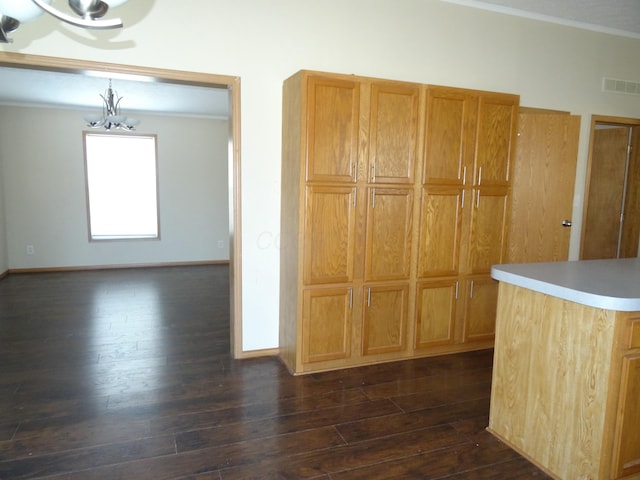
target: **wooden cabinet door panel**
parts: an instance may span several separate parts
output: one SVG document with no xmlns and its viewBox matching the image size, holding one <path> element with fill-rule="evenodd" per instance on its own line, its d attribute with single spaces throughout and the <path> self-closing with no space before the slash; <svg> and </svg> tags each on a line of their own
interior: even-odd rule
<svg viewBox="0 0 640 480">
<path fill-rule="evenodd" d="M 304 281 L 306 285 L 315 284 L 338 283 L 352 281 L 353 275 L 356 217 L 354 202 L 355 187 L 307 186 L 305 219 L 304 272 Z"/>
<path fill-rule="evenodd" d="M 463 338 L 465 342 L 473 341 L 490 340 L 494 338 L 498 291 L 498 282 L 489 277 L 473 278 L 467 281 L 468 286 L 467 295 L 466 311 Z"/>
<path fill-rule="evenodd" d="M 304 291 L 303 304 L 302 327 L 303 334 L 302 345 L 302 355 L 304 363 L 325 361 L 346 358 L 350 356 L 350 339 L 352 320 L 352 288 L 324 288 L 308 289 Z"/>
<path fill-rule="evenodd" d="M 418 277 L 424 277 L 445 276 L 458 274 L 459 264 L 461 225 L 462 225 L 463 191 L 461 187 L 437 187 L 427 186 L 423 190 L 420 219 L 420 237 L 418 267 Z"/>
<path fill-rule="evenodd" d="M 372 84 L 371 89 L 369 148 L 369 178 L 372 183 L 392 183 L 413 184 L 417 146 L 417 138 L 419 86 L 379 82 Z"/>
<path fill-rule="evenodd" d="M 467 140 L 473 138 L 469 118 L 472 98 L 469 94 L 453 89 L 429 87 L 427 91 L 427 101 L 425 143 L 425 162 L 423 183 L 430 184 L 451 184 L 462 185 L 465 180 L 465 173 L 464 166 L 467 149 L 472 150 L 472 141 L 469 145 Z"/>
<path fill-rule="evenodd" d="M 508 192 L 503 188 L 490 189 L 474 189 L 473 194 L 473 204 L 469 256 L 469 273 L 475 274 L 484 273 L 489 273 L 492 265 L 503 263 L 506 247 L 506 228 L 508 216 Z"/>
<path fill-rule="evenodd" d="M 634 474 L 640 473 L 640 437 L 639 433 L 640 423 L 640 404 L 638 400 L 640 396 L 640 354 L 629 354 L 623 358 L 622 375 L 617 423 L 615 439 L 614 466 L 615 478 L 622 478 Z"/>
<path fill-rule="evenodd" d="M 306 177 L 309 182 L 323 181 L 328 182 L 355 182 L 358 148 L 360 88 L 358 82 L 320 77 L 309 77 L 307 87 L 308 119 L 306 135 L 307 149 L 307 166 Z"/>
<path fill-rule="evenodd" d="M 370 286 L 365 288 L 363 328 L 363 355 L 368 355 L 400 351 L 404 350 L 405 346 L 409 285 L 380 286 Z"/>
<path fill-rule="evenodd" d="M 454 343 L 454 331 L 458 291 L 458 281 L 454 279 L 419 283 L 417 287 L 416 304 L 416 320 L 415 345 L 416 349 Z"/>
<path fill-rule="evenodd" d="M 411 240 L 413 204 L 413 191 L 408 189 L 378 188 L 369 188 L 369 194 L 367 212 L 365 274 L 365 281 L 407 279 L 410 273 Z"/>
<path fill-rule="evenodd" d="M 478 114 L 476 140 L 476 153 L 474 185 L 505 185 L 509 182 L 510 168 L 510 157 L 515 137 L 517 122 L 517 110 L 518 102 L 517 97 L 506 95 L 480 95 L 478 103 Z"/>
</svg>

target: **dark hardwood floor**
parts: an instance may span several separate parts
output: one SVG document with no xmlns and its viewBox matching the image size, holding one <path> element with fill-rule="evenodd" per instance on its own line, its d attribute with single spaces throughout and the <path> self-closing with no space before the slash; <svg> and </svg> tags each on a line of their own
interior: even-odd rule
<svg viewBox="0 0 640 480">
<path fill-rule="evenodd" d="M 228 268 L 224 266 L 183 267 L 33 274 L 13 274 L 0 281 L 0 479 L 46 478 L 51 479 L 299 479 L 520 479 L 549 478 L 485 431 L 488 421 L 492 352 L 486 351 L 422 359 L 297 377 L 291 376 L 276 357 L 233 361 L 229 354 Z"/>
</svg>

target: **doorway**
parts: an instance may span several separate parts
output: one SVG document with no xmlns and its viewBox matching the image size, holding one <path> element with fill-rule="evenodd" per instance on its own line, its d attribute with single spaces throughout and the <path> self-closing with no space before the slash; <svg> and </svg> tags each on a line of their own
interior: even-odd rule
<svg viewBox="0 0 640 480">
<path fill-rule="evenodd" d="M 592 121 L 583 222 L 580 259 L 605 259 L 637 257 L 640 237 L 640 158 L 638 153 L 640 138 L 640 119 L 594 116 Z"/>
<path fill-rule="evenodd" d="M 229 139 L 229 218 L 230 274 L 230 341 L 233 357 L 238 358 L 242 357 L 241 278 L 241 267 L 240 260 L 241 244 L 239 232 L 241 215 L 240 194 L 240 81 L 239 77 L 172 70 L 160 69 L 40 56 L 0 52 L 0 66 L 15 68 L 33 69 L 91 76 L 121 76 L 130 79 L 142 79 L 146 81 L 161 82 L 221 89 L 227 89 L 230 104 Z"/>
</svg>

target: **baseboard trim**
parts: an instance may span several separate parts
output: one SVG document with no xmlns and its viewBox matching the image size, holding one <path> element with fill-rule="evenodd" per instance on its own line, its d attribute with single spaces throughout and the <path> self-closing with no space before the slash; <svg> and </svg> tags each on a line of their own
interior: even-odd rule
<svg viewBox="0 0 640 480">
<path fill-rule="evenodd" d="M 279 348 L 272 348 L 270 349 L 263 349 L 259 350 L 243 351 L 240 355 L 235 358 L 239 359 L 245 359 L 263 357 L 271 356 L 275 357 L 279 357 Z"/>
<path fill-rule="evenodd" d="M 62 267 L 40 267 L 30 268 L 10 269 L 0 276 L 0 280 L 10 274 L 37 273 L 65 272 L 122 269 L 158 268 L 163 267 L 201 266 L 206 265 L 228 265 L 230 260 L 215 260 L 213 261 L 175 262 L 157 263 L 121 264 L 89 265 Z"/>
</svg>

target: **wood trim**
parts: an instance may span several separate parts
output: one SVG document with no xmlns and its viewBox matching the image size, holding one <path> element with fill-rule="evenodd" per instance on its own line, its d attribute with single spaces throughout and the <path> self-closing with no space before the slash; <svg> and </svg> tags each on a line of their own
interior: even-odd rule
<svg viewBox="0 0 640 480">
<path fill-rule="evenodd" d="M 243 359 L 254 358 L 266 357 L 270 356 L 274 357 L 278 357 L 280 352 L 276 347 L 272 349 L 268 349 L 256 350 L 244 352 L 242 357 Z"/>
<path fill-rule="evenodd" d="M 230 336 L 231 347 L 234 358 L 247 358 L 248 354 L 243 350 L 242 343 L 243 334 L 242 311 L 242 265 L 241 196 L 241 85 L 239 77 L 234 77 L 229 86 L 230 91 L 231 111 L 229 157 L 229 171 L 232 176 L 229 180 L 229 204 L 233 206 L 229 219 L 230 243 L 230 311 L 231 315 Z"/>
<path fill-rule="evenodd" d="M 519 106 L 519 113 L 536 114 L 547 114 L 554 115 L 552 114 L 565 115 L 571 115 L 571 112 L 567 111 L 563 111 L 547 109 L 533 107 Z"/>
<path fill-rule="evenodd" d="M 139 77 L 146 77 L 150 80 L 159 81 L 170 81 L 174 83 L 179 83 L 209 87 L 228 88 L 234 85 L 240 78 L 232 76 L 166 69 L 129 65 L 71 59 L 65 58 L 22 54 L 10 52 L 0 52 L 0 66 L 83 74 L 96 72 L 105 73 L 116 73 L 124 77 L 128 75 Z"/>
<path fill-rule="evenodd" d="M 246 355 L 242 350 L 242 299 L 241 232 L 241 198 L 240 125 L 240 77 L 232 76 L 127 65 L 35 55 L 7 52 L 0 52 L 0 66 L 83 74 L 92 72 L 115 74 L 123 76 L 144 77 L 154 80 L 216 88 L 225 88 L 229 90 L 231 106 L 229 168 L 230 175 L 229 186 L 230 203 L 233 207 L 229 215 L 230 229 L 230 291 L 231 313 L 231 347 L 233 356 L 239 358 Z"/>
<path fill-rule="evenodd" d="M 182 262 L 141 263 L 137 264 L 116 264 L 94 265 L 88 265 L 64 267 L 41 267 L 35 268 L 13 269 L 7 270 L 6 274 L 44 273 L 55 272 L 89 271 L 102 270 L 125 269 L 157 268 L 168 267 L 196 266 L 215 265 L 230 265 L 230 260 L 219 260 L 217 261 L 204 261 Z"/>
</svg>

